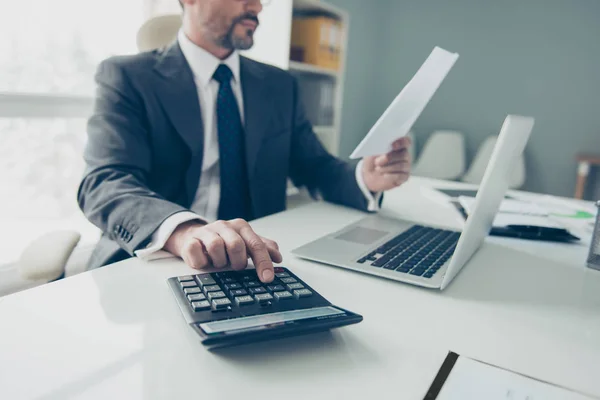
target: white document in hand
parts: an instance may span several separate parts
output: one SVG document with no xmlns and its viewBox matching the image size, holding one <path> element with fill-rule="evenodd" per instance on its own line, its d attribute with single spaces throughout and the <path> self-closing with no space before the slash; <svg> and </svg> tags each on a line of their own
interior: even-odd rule
<svg viewBox="0 0 600 400">
<path fill-rule="evenodd" d="M 409 131 L 455 63 L 459 56 L 458 54 L 449 52 L 436 46 L 430 55 L 416 74 L 398 95 L 374 125 L 366 136 L 353 152 L 350 157 L 354 159 L 375 155 L 385 154 L 392 149 L 391 145 L 396 140 L 405 136 Z"/>
</svg>

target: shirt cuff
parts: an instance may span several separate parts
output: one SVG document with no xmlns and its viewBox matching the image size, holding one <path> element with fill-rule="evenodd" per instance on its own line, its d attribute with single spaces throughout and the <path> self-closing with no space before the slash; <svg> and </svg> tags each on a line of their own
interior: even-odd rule
<svg viewBox="0 0 600 400">
<path fill-rule="evenodd" d="M 135 256 L 145 261 L 150 261 L 174 257 L 174 255 L 164 250 L 162 250 L 171 235 L 179 225 L 192 220 L 199 220 L 203 222 L 207 222 L 203 218 L 194 213 L 185 211 L 176 213 L 167 218 L 152 235 L 151 242 L 143 249 L 138 250 L 134 252 Z"/>
<path fill-rule="evenodd" d="M 357 165 L 355 170 L 356 180 L 359 187 L 368 202 L 368 211 L 375 212 L 380 210 L 380 203 L 383 192 L 373 193 L 369 190 L 364 182 L 362 173 L 363 161 L 361 160 Z"/>
</svg>

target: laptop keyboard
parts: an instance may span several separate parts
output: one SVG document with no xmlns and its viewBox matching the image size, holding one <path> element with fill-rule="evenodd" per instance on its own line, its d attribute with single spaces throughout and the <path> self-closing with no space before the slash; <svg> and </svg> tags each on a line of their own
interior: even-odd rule
<svg viewBox="0 0 600 400">
<path fill-rule="evenodd" d="M 363 264 L 368 263 L 374 267 L 386 269 L 421 277 L 430 278 L 437 272 L 452 255 L 460 236 L 459 232 L 444 230 L 416 225 L 387 242 L 371 253 L 356 262 Z"/>
</svg>

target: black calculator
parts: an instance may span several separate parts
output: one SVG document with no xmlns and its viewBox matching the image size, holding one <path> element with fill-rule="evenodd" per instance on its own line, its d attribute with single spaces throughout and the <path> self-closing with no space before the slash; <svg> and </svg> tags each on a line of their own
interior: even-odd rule
<svg viewBox="0 0 600 400">
<path fill-rule="evenodd" d="M 265 284 L 260 281 L 254 269 L 249 269 L 242 271 L 230 271 L 175 277 L 168 279 L 168 283 L 173 292 L 186 321 L 201 338 L 202 344 L 210 348 L 224 347 L 327 330 L 360 322 L 363 318 L 359 315 L 333 305 L 290 271 L 282 267 L 275 267 L 275 277 L 273 282 Z"/>
</svg>

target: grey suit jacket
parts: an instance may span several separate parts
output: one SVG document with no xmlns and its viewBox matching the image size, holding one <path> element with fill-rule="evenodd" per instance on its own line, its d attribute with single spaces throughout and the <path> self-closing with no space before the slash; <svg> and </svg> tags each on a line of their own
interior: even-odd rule
<svg viewBox="0 0 600 400">
<path fill-rule="evenodd" d="M 97 90 L 94 112 L 88 123 L 88 141 L 84 156 L 87 167 L 78 192 L 78 202 L 86 217 L 102 231 L 103 235 L 92 256 L 89 267 L 94 268 L 125 259 L 148 243 L 153 233 L 165 219 L 175 213 L 188 210 L 194 199 L 201 173 L 204 140 L 202 114 L 191 70 L 177 42 L 165 49 L 129 56 L 111 58 L 101 63 L 96 74 Z M 306 186 L 313 194 L 318 193 L 327 201 L 365 210 L 368 203 L 356 183 L 354 167 L 330 155 L 318 141 L 306 116 L 298 94 L 298 84 L 290 74 L 282 70 L 241 57 L 241 81 L 244 99 L 246 150 L 253 213 L 257 218 L 285 210 L 286 201 L 286 181 L 289 176 L 297 186 Z"/>
</svg>

